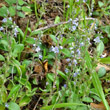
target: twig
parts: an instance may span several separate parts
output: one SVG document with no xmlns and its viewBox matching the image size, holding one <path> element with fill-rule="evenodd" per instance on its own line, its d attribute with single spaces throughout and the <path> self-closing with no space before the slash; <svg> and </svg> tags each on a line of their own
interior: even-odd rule
<svg viewBox="0 0 110 110">
<path fill-rule="evenodd" d="M 91 18 L 79 19 L 78 18 L 74 20 L 70 20 L 58 23 L 59 24 L 51 24 L 44 27 L 42 27 L 31 32 L 40 31 L 42 31 L 49 28 L 55 27 L 60 25 L 67 24 L 74 21 L 75 22 L 85 20 L 95 20 L 95 18 Z"/>
<path fill-rule="evenodd" d="M 36 108 L 41 98 L 40 96 L 39 98 L 33 109 L 34 110 L 36 110 Z"/>
</svg>

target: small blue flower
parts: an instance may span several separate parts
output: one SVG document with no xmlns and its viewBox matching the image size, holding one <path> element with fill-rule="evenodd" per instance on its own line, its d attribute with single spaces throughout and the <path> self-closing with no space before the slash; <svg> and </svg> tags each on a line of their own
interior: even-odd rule
<svg viewBox="0 0 110 110">
<path fill-rule="evenodd" d="M 74 48 L 72 47 L 68 48 L 71 50 Z"/>
<path fill-rule="evenodd" d="M 72 21 L 72 18 L 70 18 L 69 21 Z"/>
<path fill-rule="evenodd" d="M 97 37 L 92 41 L 95 41 L 95 43 L 99 43 L 100 42 L 100 38 L 98 37 Z"/>
<path fill-rule="evenodd" d="M 80 54 L 80 50 L 78 48 L 76 51 L 78 54 L 79 56 Z"/>
<path fill-rule="evenodd" d="M 66 60 L 67 62 L 71 62 L 69 61 L 72 59 L 68 58 Z"/>
<path fill-rule="evenodd" d="M 63 46 L 60 46 L 60 49 L 63 49 Z"/>
<path fill-rule="evenodd" d="M 83 0 L 83 2 L 86 2 L 86 0 Z"/>
<path fill-rule="evenodd" d="M 71 66 L 73 64 L 69 63 L 68 66 Z"/>
<path fill-rule="evenodd" d="M 1 21 L 4 23 L 8 22 L 7 21 L 7 18 L 5 18 Z"/>
<path fill-rule="evenodd" d="M 76 30 L 76 26 L 72 26 L 72 31 L 75 31 Z"/>
<path fill-rule="evenodd" d="M 74 59 L 73 62 L 76 66 L 77 63 L 77 60 Z"/>
<path fill-rule="evenodd" d="M 84 43 L 82 42 L 81 41 L 80 46 L 84 46 Z"/>
<path fill-rule="evenodd" d="M 5 107 L 8 108 L 9 107 L 8 103 L 5 103 Z"/>
<path fill-rule="evenodd" d="M 0 27 L 0 31 L 4 30 L 4 28 L 2 27 Z"/>
<path fill-rule="evenodd" d="M 75 72 L 73 75 L 73 77 L 75 77 L 79 74 Z"/>
<path fill-rule="evenodd" d="M 51 50 L 52 51 L 55 53 L 59 53 L 59 50 L 57 46 L 53 47 L 52 45 Z"/>
<path fill-rule="evenodd" d="M 37 44 L 33 44 L 33 47 L 37 46 L 35 45 Z"/>
<path fill-rule="evenodd" d="M 67 5 L 67 8 L 70 8 L 70 5 Z"/>
<path fill-rule="evenodd" d="M 68 85 L 64 84 L 64 88 L 68 87 L 66 86 Z"/>
<path fill-rule="evenodd" d="M 12 21 L 12 17 L 7 18 L 11 21 Z"/>
<path fill-rule="evenodd" d="M 39 59 L 42 59 L 42 55 L 39 55 Z"/>
<path fill-rule="evenodd" d="M 39 46 L 34 50 L 37 52 L 39 52 L 41 50 Z"/>
<path fill-rule="evenodd" d="M 65 72 L 68 73 L 68 69 L 66 67 Z"/>
</svg>

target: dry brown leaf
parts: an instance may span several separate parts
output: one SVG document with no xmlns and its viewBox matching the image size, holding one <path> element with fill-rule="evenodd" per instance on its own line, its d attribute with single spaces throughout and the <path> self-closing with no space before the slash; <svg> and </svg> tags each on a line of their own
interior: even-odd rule
<svg viewBox="0 0 110 110">
<path fill-rule="evenodd" d="M 101 67 L 103 67 L 107 70 L 105 71 L 109 71 L 110 69 L 110 67 L 104 64 L 102 64 L 98 63 L 96 69 L 97 72 Z"/>
<path fill-rule="evenodd" d="M 102 102 L 98 104 L 92 103 L 90 105 L 93 109 L 100 110 L 106 110 L 106 109 L 103 103 Z"/>
<path fill-rule="evenodd" d="M 34 72 L 36 72 L 40 74 L 40 72 L 41 74 L 43 70 L 42 65 L 38 64 L 37 63 L 34 67 Z"/>
</svg>

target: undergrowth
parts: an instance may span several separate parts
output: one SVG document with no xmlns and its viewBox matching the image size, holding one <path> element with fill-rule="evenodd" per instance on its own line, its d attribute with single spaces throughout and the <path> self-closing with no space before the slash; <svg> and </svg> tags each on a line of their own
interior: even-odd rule
<svg viewBox="0 0 110 110">
<path fill-rule="evenodd" d="M 98 62 L 108 64 L 110 63 L 109 58 L 102 58 L 102 54 L 104 50 L 104 46 L 108 43 L 110 35 L 110 27 L 108 23 L 110 24 L 108 17 L 109 16 L 110 6 L 109 7 L 110 2 L 106 0 L 102 2 L 101 1 L 87 0 L 61 0 L 61 2 L 55 1 L 56 5 L 51 1 L 48 0 L 44 1 L 37 1 L 33 0 L 29 1 L 17 0 L 5 0 L 2 5 L 0 9 L 0 49 L 0 110 L 4 110 L 7 108 L 10 110 L 39 110 L 37 109 L 46 110 L 54 110 L 57 108 L 61 108 L 64 110 L 90 110 L 91 108 L 90 103 L 95 101 L 99 102 L 103 102 L 107 110 L 109 110 L 109 106 L 105 98 L 109 92 L 104 92 L 102 87 L 100 78 L 106 76 L 105 68 L 100 68 L 97 74 L 96 69 Z M 46 15 L 48 10 L 47 6 L 52 6 L 53 10 L 59 10 L 62 12 L 60 16 L 58 15 L 52 20 L 52 24 L 48 24 L 44 15 Z M 35 17 L 34 22 L 31 26 L 31 20 L 29 19 L 25 21 L 25 17 L 33 16 L 34 13 Z M 106 21 L 104 23 L 102 20 L 103 17 Z M 21 19 L 22 21 L 21 26 L 19 21 Z M 26 26 L 22 28 L 25 22 Z"/>
</svg>

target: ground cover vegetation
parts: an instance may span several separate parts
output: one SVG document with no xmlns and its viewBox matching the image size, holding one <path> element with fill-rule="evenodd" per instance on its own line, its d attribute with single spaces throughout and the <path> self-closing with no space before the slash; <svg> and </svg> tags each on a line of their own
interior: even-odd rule
<svg viewBox="0 0 110 110">
<path fill-rule="evenodd" d="M 44 0 L 1 0 L 0 3 L 0 110 L 109 110 L 110 98 L 109 94 L 110 88 L 109 84 L 110 82 L 110 66 L 109 68 L 110 60 L 110 56 L 109 52 L 110 48 L 109 44 L 110 34 L 110 0 Z"/>
</svg>

